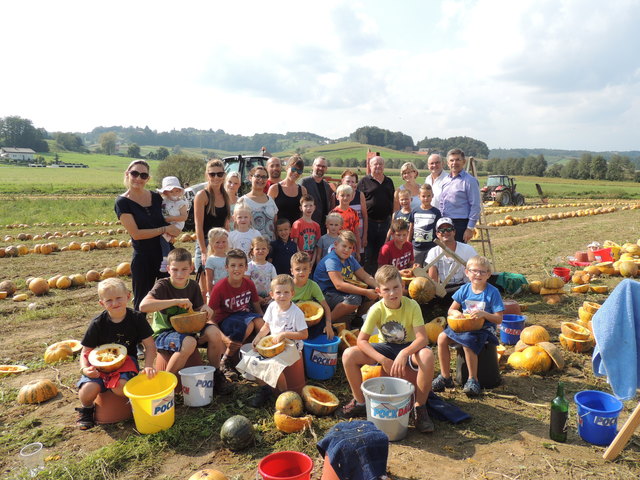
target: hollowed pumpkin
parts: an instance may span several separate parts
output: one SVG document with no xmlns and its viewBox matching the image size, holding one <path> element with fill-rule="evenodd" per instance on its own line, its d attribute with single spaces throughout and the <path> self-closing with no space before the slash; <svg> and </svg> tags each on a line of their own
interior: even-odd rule
<svg viewBox="0 0 640 480">
<path fill-rule="evenodd" d="M 51 345 L 63 344 L 69 346 L 74 354 L 75 354 L 79 353 L 82 349 L 82 345 L 80 341 L 72 339 L 68 339 L 70 340 L 64 340 Z"/>
<path fill-rule="evenodd" d="M 363 382 L 371 378 L 376 378 L 382 376 L 383 371 L 383 367 L 380 365 L 365 365 L 361 367 L 361 373 Z"/>
<path fill-rule="evenodd" d="M 312 414 L 318 416 L 325 416 L 329 415 L 335 411 L 339 405 L 339 400 L 334 394 L 324 388 L 308 385 L 302 389 L 302 398 L 304 402 L 305 409 Z"/>
<path fill-rule="evenodd" d="M 588 312 L 594 315 L 601 306 L 600 304 L 594 302 L 590 302 L 586 301 L 583 304 L 583 308 Z"/>
<path fill-rule="evenodd" d="M 609 289 L 610 288 L 606 285 L 597 285 L 591 284 L 590 286 L 590 290 L 594 293 L 603 294 L 608 293 Z"/>
<path fill-rule="evenodd" d="M 305 320 L 308 326 L 313 326 L 320 322 L 323 317 L 324 313 L 324 309 L 319 303 L 312 301 L 304 301 L 296 304 L 302 311 L 305 317 Z"/>
<path fill-rule="evenodd" d="M 528 345 L 534 345 L 540 342 L 545 341 L 549 342 L 550 338 L 549 332 L 543 327 L 538 325 L 532 325 L 524 328 L 521 333 L 520 338 L 522 341 Z"/>
<path fill-rule="evenodd" d="M 0 375 L 5 375 L 19 373 L 23 372 L 29 369 L 28 368 L 28 367 L 20 365 L 0 365 Z"/>
<path fill-rule="evenodd" d="M 301 416 L 304 412 L 303 407 L 303 400 L 301 396 L 297 393 L 293 391 L 286 391 L 279 395 L 276 401 L 275 408 L 279 411 L 288 415 L 292 416 L 297 417 Z"/>
<path fill-rule="evenodd" d="M 433 344 L 437 343 L 438 336 L 443 332 L 447 324 L 447 319 L 444 317 L 438 317 L 425 324 L 425 328 L 429 343 Z"/>
<path fill-rule="evenodd" d="M 344 329 L 339 335 L 340 340 L 339 349 L 340 352 L 344 351 L 347 348 L 354 346 L 356 346 L 357 342 L 357 338 L 350 330 Z"/>
<path fill-rule="evenodd" d="M 578 340 L 587 340 L 591 336 L 590 331 L 586 328 L 576 323 L 572 322 L 562 322 L 561 325 L 561 332 L 566 338 Z"/>
<path fill-rule="evenodd" d="M 293 433 L 298 432 L 310 427 L 312 423 L 312 416 L 308 415 L 303 417 L 293 417 L 277 411 L 274 414 L 274 421 L 277 429 L 285 433 Z"/>
<path fill-rule="evenodd" d="M 256 345 L 256 349 L 260 355 L 266 358 L 271 358 L 281 353 L 285 348 L 285 342 L 283 341 L 274 344 L 273 336 L 269 335 L 261 339 L 259 343 Z"/>
<path fill-rule="evenodd" d="M 20 389 L 17 399 L 18 403 L 25 404 L 32 404 L 44 402 L 54 397 L 58 394 L 58 389 L 49 379 L 37 379 L 29 382 Z"/>
<path fill-rule="evenodd" d="M 170 321 L 172 326 L 178 333 L 189 334 L 200 332 L 204 327 L 207 320 L 207 316 L 206 312 L 190 312 L 171 316 Z"/>
<path fill-rule="evenodd" d="M 594 277 L 600 276 L 601 272 L 599 268 L 598 267 L 594 265 L 590 265 L 590 266 L 585 267 L 584 271 L 591 276 Z"/>
<path fill-rule="evenodd" d="M 25 301 L 28 299 L 28 295 L 26 294 L 17 294 L 12 297 L 12 300 L 16 302 L 20 302 Z"/>
<path fill-rule="evenodd" d="M 53 363 L 65 360 L 69 357 L 73 355 L 73 351 L 71 347 L 65 343 L 59 342 L 51 345 L 46 348 L 44 355 L 44 359 L 46 363 Z"/>
<path fill-rule="evenodd" d="M 436 290 L 433 282 L 430 278 L 420 277 L 415 277 L 410 283 L 408 289 L 409 296 L 421 304 L 426 304 L 435 297 Z"/>
<path fill-rule="evenodd" d="M 578 310 L 578 314 L 580 322 L 585 324 L 592 320 L 593 313 L 589 312 L 586 310 L 581 305 Z"/>
<path fill-rule="evenodd" d="M 197 472 L 190 476 L 188 480 L 228 480 L 228 478 L 221 472 L 217 470 L 209 469 L 205 469 Z"/>
<path fill-rule="evenodd" d="M 536 346 L 543 348 L 552 360 L 556 367 L 560 370 L 564 369 L 565 362 L 561 352 L 559 348 L 555 345 L 549 342 L 539 342 Z"/>
<path fill-rule="evenodd" d="M 570 290 L 574 293 L 578 293 L 583 294 L 588 292 L 590 288 L 590 284 L 580 284 L 582 285 L 573 286 Z"/>
<path fill-rule="evenodd" d="M 127 354 L 127 348 L 121 345 L 113 343 L 114 344 L 106 344 L 98 346 L 89 353 L 88 359 L 90 364 L 98 369 L 99 371 L 107 373 L 118 370 L 123 365 L 126 360 Z"/>
<path fill-rule="evenodd" d="M 447 317 L 447 322 L 450 328 L 454 331 L 458 333 L 463 332 L 473 331 L 481 329 L 484 323 L 484 318 L 472 318 L 471 315 L 465 314 L 461 317 Z"/>
<path fill-rule="evenodd" d="M 520 352 L 527 348 L 529 345 L 524 342 L 523 342 L 520 338 L 514 347 L 514 351 L 516 352 Z"/>
<path fill-rule="evenodd" d="M 575 353 L 582 353 L 590 351 L 593 347 L 595 343 L 594 337 L 590 337 L 585 340 L 580 340 L 569 338 L 562 334 L 559 334 L 559 340 L 561 345 L 568 350 Z"/>
</svg>

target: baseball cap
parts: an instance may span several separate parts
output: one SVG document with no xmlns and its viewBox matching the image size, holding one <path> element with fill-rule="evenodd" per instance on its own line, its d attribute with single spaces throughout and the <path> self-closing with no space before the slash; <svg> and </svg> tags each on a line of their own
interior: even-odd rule
<svg viewBox="0 0 640 480">
<path fill-rule="evenodd" d="M 448 217 L 443 217 L 439 219 L 436 224 L 436 228 L 437 230 L 440 226 L 448 224 L 449 225 L 454 226 L 453 221 Z"/>
</svg>

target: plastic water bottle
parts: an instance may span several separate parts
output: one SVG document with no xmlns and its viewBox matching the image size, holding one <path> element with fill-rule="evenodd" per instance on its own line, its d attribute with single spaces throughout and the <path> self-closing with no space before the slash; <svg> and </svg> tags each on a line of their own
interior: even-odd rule
<svg viewBox="0 0 640 480">
<path fill-rule="evenodd" d="M 567 424 L 569 404 L 564 395 L 564 386 L 563 382 L 559 382 L 558 384 L 556 397 L 552 400 L 551 404 L 550 427 L 550 431 L 549 435 L 552 440 L 564 443 L 567 439 Z"/>
</svg>

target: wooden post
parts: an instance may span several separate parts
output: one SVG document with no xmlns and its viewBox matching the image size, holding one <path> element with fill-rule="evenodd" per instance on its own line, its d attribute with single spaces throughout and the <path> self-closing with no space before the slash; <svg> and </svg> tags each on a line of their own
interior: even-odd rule
<svg viewBox="0 0 640 480">
<path fill-rule="evenodd" d="M 615 460 L 619 454 L 626 445 L 632 435 L 640 423 L 640 402 L 631 415 L 627 420 L 610 445 L 603 454 L 603 459 L 610 461 Z"/>
</svg>

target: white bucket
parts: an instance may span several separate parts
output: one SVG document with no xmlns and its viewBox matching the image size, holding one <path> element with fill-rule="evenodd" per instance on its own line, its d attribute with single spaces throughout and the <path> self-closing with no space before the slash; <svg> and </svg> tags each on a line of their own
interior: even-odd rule
<svg viewBox="0 0 640 480">
<path fill-rule="evenodd" d="M 245 354 L 249 353 L 253 350 L 253 346 L 250 342 L 249 344 L 244 344 L 240 349 L 240 358 L 243 358 Z M 257 381 L 256 377 L 248 373 L 243 373 L 244 378 L 250 381 Z"/>
<path fill-rule="evenodd" d="M 212 402 L 213 396 L 213 388 L 215 367 L 211 366 L 195 366 L 193 367 L 184 368 L 179 371 L 181 378 L 183 398 L 184 398 L 184 405 L 192 407 L 199 407 L 208 405 Z"/>
<path fill-rule="evenodd" d="M 379 377 L 366 380 L 362 385 L 362 391 L 365 397 L 367 414 L 367 420 L 373 422 L 377 428 L 381 430 L 388 436 L 390 441 L 402 440 L 407 433 L 410 414 L 413 408 L 413 395 L 416 387 L 410 382 L 403 379 L 392 377 Z"/>
</svg>

